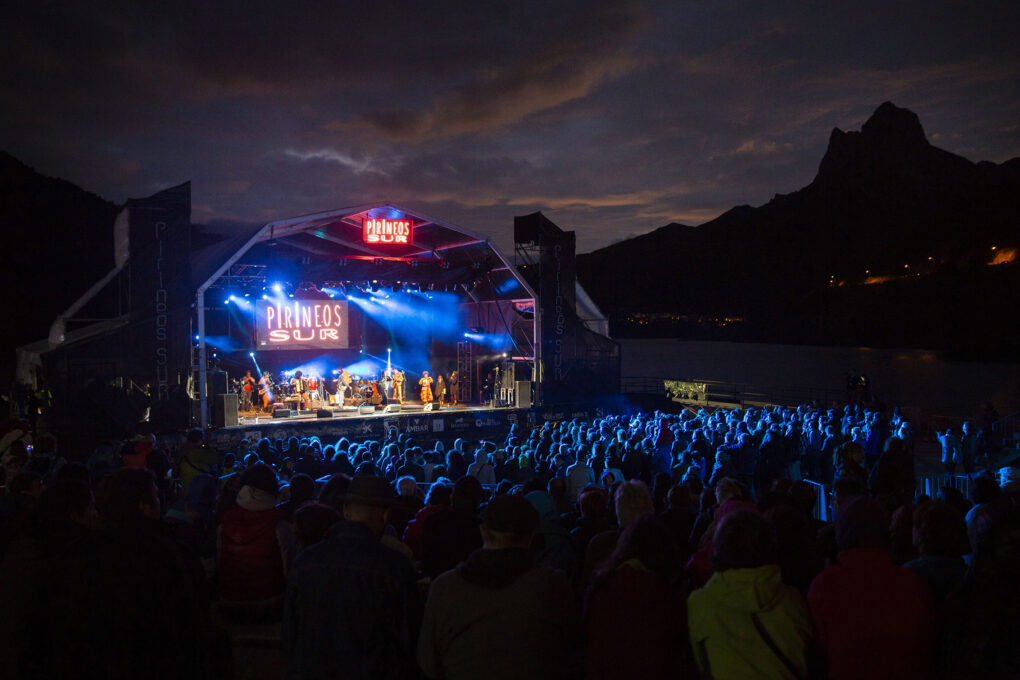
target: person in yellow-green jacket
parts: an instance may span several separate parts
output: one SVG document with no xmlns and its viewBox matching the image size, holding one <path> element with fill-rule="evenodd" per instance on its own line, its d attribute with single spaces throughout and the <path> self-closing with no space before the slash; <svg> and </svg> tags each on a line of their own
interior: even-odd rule
<svg viewBox="0 0 1020 680">
<path fill-rule="evenodd" d="M 717 527 L 714 537 L 713 575 L 704 587 L 691 593 L 687 602 L 690 642 L 702 678 L 718 680 L 754 678 L 783 680 L 814 677 L 817 670 L 813 627 L 807 605 L 798 590 L 782 583 L 775 538 L 770 525 L 755 510 L 743 509 L 729 514 Z"/>
</svg>

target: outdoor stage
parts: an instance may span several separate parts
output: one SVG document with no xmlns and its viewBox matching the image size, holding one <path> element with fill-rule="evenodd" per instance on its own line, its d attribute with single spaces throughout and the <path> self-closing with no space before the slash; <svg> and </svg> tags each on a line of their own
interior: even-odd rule
<svg viewBox="0 0 1020 680">
<path fill-rule="evenodd" d="M 532 409 L 473 405 L 443 408 L 435 411 L 425 411 L 421 404 L 406 405 L 398 412 L 384 412 L 381 408 L 370 414 L 360 414 L 356 407 L 346 407 L 341 412 L 338 408 L 332 417 L 319 418 L 314 410 L 287 418 L 273 418 L 270 414 L 240 418 L 237 426 L 207 430 L 206 440 L 221 451 L 234 451 L 242 438 L 253 443 L 264 436 L 270 439 L 317 436 L 325 445 L 334 443 L 343 437 L 360 441 L 371 439 L 382 440 L 390 427 L 396 427 L 399 432 L 409 434 L 424 448 L 430 448 L 435 441 L 451 442 L 457 438 L 473 441 L 484 439 L 502 444 L 511 425 L 516 423 L 529 428 L 546 421 L 556 422 L 573 418 L 588 419 L 604 415 L 604 409 L 593 406 L 557 406 Z"/>
</svg>

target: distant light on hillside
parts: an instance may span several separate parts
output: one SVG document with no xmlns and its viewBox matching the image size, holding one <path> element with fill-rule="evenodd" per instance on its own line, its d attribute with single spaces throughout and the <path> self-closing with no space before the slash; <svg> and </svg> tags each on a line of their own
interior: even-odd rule
<svg viewBox="0 0 1020 680">
<path fill-rule="evenodd" d="M 993 248 L 995 255 L 992 261 L 988 263 L 991 266 L 1010 263 L 1015 261 L 1016 257 L 1016 249 L 1012 248 L 998 250 Z"/>
</svg>

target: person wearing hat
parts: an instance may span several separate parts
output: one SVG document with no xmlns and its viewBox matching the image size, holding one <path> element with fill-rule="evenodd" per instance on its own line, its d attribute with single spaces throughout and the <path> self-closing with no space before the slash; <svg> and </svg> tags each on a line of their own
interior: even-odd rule
<svg viewBox="0 0 1020 680">
<path fill-rule="evenodd" d="M 539 516 L 533 505 L 521 496 L 496 496 L 486 507 L 480 529 L 483 546 L 457 567 L 439 576 L 431 586 L 418 646 L 418 664 L 427 677 L 454 680 L 485 677 L 489 680 L 505 678 L 562 678 L 568 655 L 579 632 L 580 623 L 572 591 L 563 573 L 535 564 L 530 547 L 539 524 Z"/>
<path fill-rule="evenodd" d="M 398 678 L 415 677 L 414 649 L 418 628 L 418 596 L 415 575 L 408 559 L 382 542 L 389 510 L 396 500 L 396 493 L 385 478 L 356 474 L 342 498 L 343 519 L 330 527 L 324 539 L 302 551 L 295 560 L 288 579 L 282 631 L 284 643 L 291 655 L 287 678 Z"/>
</svg>

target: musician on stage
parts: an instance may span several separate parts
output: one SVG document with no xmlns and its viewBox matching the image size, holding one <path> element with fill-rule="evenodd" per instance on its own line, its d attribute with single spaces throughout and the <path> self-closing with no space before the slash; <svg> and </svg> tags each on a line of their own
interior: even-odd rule
<svg viewBox="0 0 1020 680">
<path fill-rule="evenodd" d="M 450 399 L 451 406 L 458 406 L 458 399 L 459 377 L 458 373 L 455 369 L 450 375 L 448 382 L 448 392 Z"/>
<path fill-rule="evenodd" d="M 308 394 L 308 388 L 306 380 L 302 377 L 302 373 L 299 369 L 295 374 L 291 382 L 294 389 L 294 394 L 298 397 L 299 407 L 303 405 L 305 410 L 310 410 L 310 404 Z"/>
<path fill-rule="evenodd" d="M 403 405 L 405 396 L 404 392 L 405 382 L 405 375 L 403 371 L 399 369 L 395 369 L 393 372 L 392 382 L 393 398 L 399 401 Z"/>
<path fill-rule="evenodd" d="M 338 401 L 342 406 L 348 397 L 354 397 L 352 387 L 354 380 L 350 373 L 345 369 L 341 369 L 338 391 Z"/>
<path fill-rule="evenodd" d="M 431 388 L 433 380 L 430 376 L 428 371 L 424 371 L 422 378 L 418 381 L 421 389 L 420 396 L 423 404 L 428 404 L 433 401 L 433 397 Z"/>
<path fill-rule="evenodd" d="M 251 411 L 253 404 L 253 395 L 256 388 L 256 381 L 252 375 L 249 369 L 241 380 L 241 411 Z"/>
<path fill-rule="evenodd" d="M 436 380 L 436 385 L 435 396 L 440 406 L 445 406 L 446 392 L 447 390 L 446 383 L 442 374 L 438 374 Z"/>
<path fill-rule="evenodd" d="M 380 388 L 384 396 L 388 399 L 393 397 L 392 387 L 393 383 L 392 369 L 384 369 L 380 383 Z"/>
<path fill-rule="evenodd" d="M 264 372 L 259 379 L 259 384 L 261 388 L 262 406 L 264 411 L 269 411 L 270 405 L 274 401 L 274 397 L 272 389 L 271 373 Z"/>
</svg>

